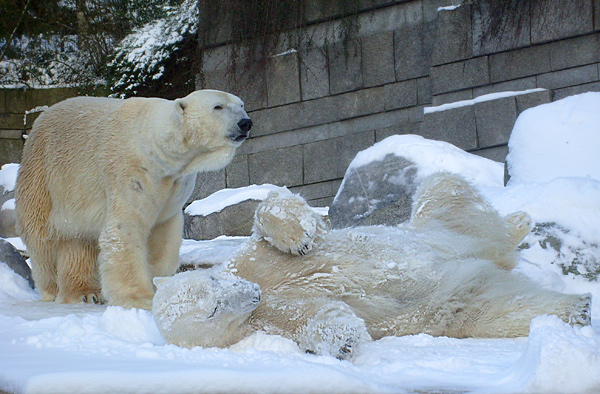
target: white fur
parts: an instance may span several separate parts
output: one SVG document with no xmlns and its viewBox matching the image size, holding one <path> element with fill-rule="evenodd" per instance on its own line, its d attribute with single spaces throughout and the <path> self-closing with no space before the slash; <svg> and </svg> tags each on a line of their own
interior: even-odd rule
<svg viewBox="0 0 600 394">
<path fill-rule="evenodd" d="M 244 329 L 260 330 L 294 339 L 307 351 L 347 358 L 361 342 L 386 336 L 425 333 L 438 336 L 467 337 L 511 337 L 527 335 L 531 319 L 542 314 L 555 314 L 568 323 L 589 324 L 589 296 L 567 295 L 543 289 L 524 277 L 510 272 L 516 261 L 515 249 L 530 228 L 530 217 L 522 212 L 501 218 L 472 186 L 456 175 L 441 173 L 427 178 L 417 193 L 411 223 L 397 227 L 375 226 L 326 231 L 323 220 L 312 212 L 299 196 L 272 195 L 257 207 L 254 236 L 236 255 L 228 267 L 240 277 L 260 285 L 263 300 L 250 316 Z M 213 332 L 203 339 L 204 345 L 212 343 L 223 332 Z M 307 249 L 305 245 L 313 245 L 309 253 L 299 257 L 295 251 Z"/>
<path fill-rule="evenodd" d="M 240 99 L 227 93 L 215 91 L 197 91 L 184 98 L 173 101 L 151 98 L 135 98 L 124 100 L 84 97 L 70 99 L 52 106 L 36 120 L 24 151 L 16 186 L 17 211 L 19 231 L 31 254 L 34 280 L 44 299 L 65 302 L 99 302 L 103 296 L 112 304 L 128 307 L 151 308 L 153 293 L 152 277 L 172 275 L 178 267 L 183 219 L 181 209 L 193 190 L 197 172 L 221 168 L 230 162 L 239 143 L 234 141 L 238 120 L 247 117 Z"/>
</svg>

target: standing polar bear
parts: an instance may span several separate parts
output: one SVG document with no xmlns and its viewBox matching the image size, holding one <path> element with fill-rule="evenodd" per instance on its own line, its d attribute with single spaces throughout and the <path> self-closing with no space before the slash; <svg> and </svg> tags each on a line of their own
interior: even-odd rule
<svg viewBox="0 0 600 394">
<path fill-rule="evenodd" d="M 253 236 L 228 264 L 229 270 L 241 279 L 233 279 L 225 274 L 211 276 L 198 271 L 183 273 L 169 279 L 155 279 L 158 287 L 153 310 L 158 326 L 167 342 L 185 346 L 229 346 L 258 329 L 293 339 L 306 351 L 347 359 L 361 342 L 386 336 L 426 333 L 437 336 L 468 337 L 511 337 L 527 335 L 531 319 L 542 314 L 555 314 L 568 323 L 590 324 L 590 295 L 568 295 L 541 288 L 523 276 L 510 272 L 517 262 L 516 247 L 531 228 L 530 217 L 522 211 L 502 218 L 469 183 L 456 175 L 441 173 L 428 177 L 417 191 L 410 223 L 396 227 L 371 226 L 327 231 L 323 220 L 296 194 L 272 194 L 257 207 Z"/>
<path fill-rule="evenodd" d="M 105 98 L 80 97 L 66 100 L 49 108 L 36 120 L 24 150 L 16 187 L 16 208 L 19 230 L 31 256 L 32 273 L 43 300 L 56 300 L 63 303 L 100 302 L 107 298 L 109 304 L 150 309 L 154 293 L 152 277 L 172 275 L 179 266 L 179 252 L 183 224 L 182 207 L 192 193 L 197 173 L 224 168 L 232 159 L 236 149 L 248 136 L 252 123 L 244 109 L 243 102 L 236 96 L 220 91 L 202 90 L 173 101 L 155 98 L 132 98 L 124 100 Z"/>
</svg>

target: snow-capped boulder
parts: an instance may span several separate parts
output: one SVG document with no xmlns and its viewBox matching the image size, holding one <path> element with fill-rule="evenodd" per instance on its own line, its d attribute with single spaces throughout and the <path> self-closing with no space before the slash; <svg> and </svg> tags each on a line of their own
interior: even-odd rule
<svg viewBox="0 0 600 394">
<path fill-rule="evenodd" d="M 225 189 L 218 191 L 203 199 L 195 201 L 184 210 L 184 238 L 188 239 L 203 240 L 213 239 L 221 235 L 234 236 L 251 236 L 255 210 L 259 203 L 266 198 L 270 191 L 290 192 L 283 188 L 268 184 L 263 185 L 255 185 L 234 189 Z"/>
<path fill-rule="evenodd" d="M 12 244 L 5 240 L 0 238 L 0 263 L 4 263 L 8 265 L 14 272 L 21 276 L 28 281 L 29 285 L 33 288 L 34 284 L 31 274 L 31 269 L 27 264 L 24 258 Z"/>
<path fill-rule="evenodd" d="M 347 169 L 344 179 L 329 211 L 332 228 L 342 228 L 366 225 L 396 225 L 409 219 L 412 205 L 412 195 L 425 177 L 439 171 L 444 171 L 460 174 L 474 184 L 484 186 L 501 186 L 503 182 L 503 168 L 502 164 L 468 153 L 446 142 L 430 140 L 416 135 L 394 135 L 357 154 Z"/>
</svg>

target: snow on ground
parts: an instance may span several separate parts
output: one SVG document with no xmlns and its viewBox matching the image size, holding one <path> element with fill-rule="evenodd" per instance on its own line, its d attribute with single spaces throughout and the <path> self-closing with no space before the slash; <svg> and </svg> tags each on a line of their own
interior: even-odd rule
<svg viewBox="0 0 600 394">
<path fill-rule="evenodd" d="M 257 333 L 228 349 L 186 349 L 164 344 L 150 312 L 95 305 L 61 305 L 36 301 L 40 297 L 4 264 L 0 263 L 0 390 L 17 393 L 192 393 L 397 393 L 408 392 L 457 393 L 466 392 L 489 393 L 598 393 L 600 387 L 600 283 L 572 274 L 566 275 L 552 263 L 555 257 L 547 249 L 533 247 L 523 251 L 518 270 L 544 286 L 567 292 L 593 294 L 592 327 L 570 327 L 554 316 L 541 316 L 533 320 L 529 337 L 512 339 L 458 339 L 425 335 L 383 338 L 360 347 L 352 362 L 301 353 L 293 341 L 281 337 Z M 441 167 L 453 171 L 479 171 L 468 174 L 502 214 L 521 209 L 530 213 L 536 223 L 555 222 L 568 229 L 560 241 L 571 242 L 570 238 L 599 243 L 600 202 L 600 182 L 593 170 L 599 168 L 596 156 L 580 159 L 593 150 L 575 151 L 572 159 L 563 161 L 559 173 L 541 172 L 539 178 L 527 179 L 528 168 L 552 170 L 541 155 L 516 155 L 524 143 L 540 143 L 539 128 L 548 128 L 548 117 L 566 111 L 574 114 L 567 126 L 574 127 L 569 144 L 594 145 L 596 153 L 600 147 L 597 121 L 593 135 L 582 133 L 594 116 L 580 110 L 599 97 L 592 95 L 552 104 L 557 106 L 527 113 L 529 134 L 518 132 L 510 146 L 515 172 L 508 186 L 503 188 L 501 165 L 459 152 L 451 146 L 410 136 L 403 140 L 413 146 L 409 149 L 395 137 L 359 160 L 381 160 L 390 149 L 409 150 L 418 164 L 436 162 L 429 169 Z M 245 238 L 220 237 L 210 241 L 185 240 L 181 249 L 182 261 L 208 260 L 215 263 L 228 260 Z M 595 167 L 581 172 L 580 160 Z M 554 152 L 555 145 L 545 145 L 547 152 Z"/>
</svg>

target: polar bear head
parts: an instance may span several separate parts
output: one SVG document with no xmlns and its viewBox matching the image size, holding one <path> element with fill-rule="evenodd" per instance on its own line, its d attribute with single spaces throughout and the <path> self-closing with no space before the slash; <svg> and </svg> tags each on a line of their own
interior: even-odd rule
<svg viewBox="0 0 600 394">
<path fill-rule="evenodd" d="M 237 147 L 249 137 L 249 133 L 252 126 L 252 122 L 245 110 L 243 101 L 236 96 L 225 92 L 214 90 L 198 90 L 183 98 L 174 101 L 175 108 L 183 123 L 188 145 L 196 147 L 209 149 L 225 144 L 230 144 Z"/>
</svg>

